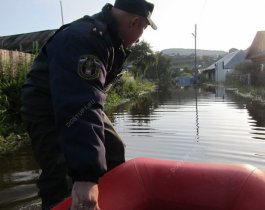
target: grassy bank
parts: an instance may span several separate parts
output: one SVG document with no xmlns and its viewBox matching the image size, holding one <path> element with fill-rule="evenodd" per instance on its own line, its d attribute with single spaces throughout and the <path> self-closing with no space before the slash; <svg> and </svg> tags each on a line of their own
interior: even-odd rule
<svg viewBox="0 0 265 210">
<path fill-rule="evenodd" d="M 139 79 L 135 79 L 129 72 L 126 72 L 119 81 L 117 81 L 114 85 L 114 86 L 108 93 L 107 102 L 106 100 L 105 109 L 108 113 L 118 105 L 128 101 L 136 99 L 145 94 L 155 91 L 155 84 L 148 81 L 143 81 Z"/>
<path fill-rule="evenodd" d="M 216 87 L 220 86 L 225 87 L 225 89 L 232 92 L 236 95 L 249 100 L 253 102 L 258 103 L 265 106 L 265 87 L 260 87 L 245 85 L 240 85 L 232 86 L 227 84 L 209 83 L 204 83 L 203 86 L 208 86 Z"/>
<path fill-rule="evenodd" d="M 255 87 L 247 86 L 243 86 L 241 87 L 231 88 L 229 89 L 235 93 L 233 94 L 235 94 L 248 99 L 255 102 L 260 103 L 265 105 L 265 88 L 263 87 Z"/>
</svg>

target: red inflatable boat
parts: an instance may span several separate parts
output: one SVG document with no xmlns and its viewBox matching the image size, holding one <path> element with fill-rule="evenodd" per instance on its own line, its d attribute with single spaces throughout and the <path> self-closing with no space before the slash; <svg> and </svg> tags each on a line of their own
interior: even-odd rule
<svg viewBox="0 0 265 210">
<path fill-rule="evenodd" d="M 265 173 L 253 166 L 245 165 L 213 164 L 169 161 L 145 158 L 136 158 L 125 163 L 107 173 L 101 180 L 99 186 L 100 193 L 99 204 L 102 210 L 265 210 Z M 52 209 L 55 210 L 68 210 L 71 205 L 71 197 Z"/>
</svg>

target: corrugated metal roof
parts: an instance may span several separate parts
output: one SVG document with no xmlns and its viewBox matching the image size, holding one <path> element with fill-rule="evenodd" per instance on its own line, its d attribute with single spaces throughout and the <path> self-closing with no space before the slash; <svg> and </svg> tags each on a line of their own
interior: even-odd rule
<svg viewBox="0 0 265 210">
<path fill-rule="evenodd" d="M 239 50 L 226 64 L 225 62 L 224 69 L 234 69 L 237 64 L 238 66 L 238 64 L 246 62 L 246 58 L 247 52 L 246 50 Z"/>
<path fill-rule="evenodd" d="M 223 63 L 224 69 L 232 69 L 237 65 L 246 61 L 246 57 L 247 51 L 245 50 L 240 50 L 238 51 L 232 52 L 228 54 L 227 54 L 222 58 L 205 69 L 206 70 L 211 70 L 215 69 L 215 66 L 219 63 Z"/>
<path fill-rule="evenodd" d="M 35 44 L 38 43 L 38 47 L 40 47 L 47 41 L 49 37 L 53 35 L 56 30 L 44 30 L 46 31 L 41 31 L 37 32 L 29 33 L 15 35 L 5 36 L 0 37 L 0 49 L 11 50 L 15 50 L 23 52 L 33 53 L 34 51 Z"/>
</svg>

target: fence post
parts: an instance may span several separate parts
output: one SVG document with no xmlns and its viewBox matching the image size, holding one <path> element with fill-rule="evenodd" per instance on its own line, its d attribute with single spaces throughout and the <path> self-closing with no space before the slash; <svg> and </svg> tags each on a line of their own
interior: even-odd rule
<svg viewBox="0 0 265 210">
<path fill-rule="evenodd" d="M 248 77 L 248 84 L 250 87 L 251 83 L 251 74 L 249 72 Z"/>
</svg>

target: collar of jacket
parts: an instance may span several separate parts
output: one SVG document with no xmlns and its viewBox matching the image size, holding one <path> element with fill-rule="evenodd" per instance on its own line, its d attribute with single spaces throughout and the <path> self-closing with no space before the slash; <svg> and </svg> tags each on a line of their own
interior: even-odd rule
<svg viewBox="0 0 265 210">
<path fill-rule="evenodd" d="M 111 38 L 114 43 L 114 45 L 124 53 L 125 57 L 127 57 L 130 53 L 130 51 L 124 48 L 123 45 L 123 41 L 118 34 L 118 26 L 116 21 L 113 17 L 111 13 L 111 11 L 112 7 L 114 6 L 108 3 L 102 8 L 102 11 L 94 16 L 97 19 L 106 23 L 107 24 L 107 28 L 110 34 Z"/>
</svg>

